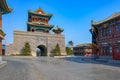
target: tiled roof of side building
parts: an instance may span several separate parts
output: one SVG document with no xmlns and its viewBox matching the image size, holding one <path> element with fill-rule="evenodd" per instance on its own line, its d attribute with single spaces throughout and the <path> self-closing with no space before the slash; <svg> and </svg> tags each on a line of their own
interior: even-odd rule
<svg viewBox="0 0 120 80">
<path fill-rule="evenodd" d="M 83 44 L 79 44 L 74 47 L 89 47 L 93 45 L 90 43 L 85 43 Z"/>
<path fill-rule="evenodd" d="M 93 21 L 91 22 L 93 26 L 99 25 L 106 22 L 116 18 L 120 17 L 120 12 L 116 13 L 113 14 L 113 15 L 109 17 L 104 20 L 98 21 L 100 22 L 95 22 Z"/>
<path fill-rule="evenodd" d="M 9 8 L 6 2 L 6 0 L 0 0 L 0 8 L 2 8 L 3 12 L 2 10 L 2 14 L 6 14 L 11 12 L 12 10 L 12 8 Z"/>
</svg>

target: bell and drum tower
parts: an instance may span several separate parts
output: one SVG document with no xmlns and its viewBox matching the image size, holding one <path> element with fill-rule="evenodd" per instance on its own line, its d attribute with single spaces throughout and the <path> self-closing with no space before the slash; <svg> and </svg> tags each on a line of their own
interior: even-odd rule
<svg viewBox="0 0 120 80">
<path fill-rule="evenodd" d="M 58 26 L 54 28 L 54 25 L 49 24 L 49 22 L 53 15 L 52 14 L 48 14 L 44 12 L 41 8 L 39 8 L 35 11 L 30 11 L 29 9 L 28 14 L 27 31 L 14 31 L 14 43 L 7 46 L 6 47 L 6 53 L 7 55 L 11 55 L 11 53 L 16 54 L 21 54 L 21 51 L 24 46 L 25 42 L 28 42 L 29 43 L 31 47 L 31 51 L 33 56 L 52 56 L 54 55 L 53 51 L 55 48 L 57 44 L 59 44 L 61 52 L 61 55 L 66 55 L 65 48 L 65 36 L 61 34 L 61 33 L 65 30 L 59 27 Z M 36 48 L 40 49 L 42 53 L 41 54 L 37 54 Z M 50 32 L 53 31 L 53 33 Z"/>
</svg>

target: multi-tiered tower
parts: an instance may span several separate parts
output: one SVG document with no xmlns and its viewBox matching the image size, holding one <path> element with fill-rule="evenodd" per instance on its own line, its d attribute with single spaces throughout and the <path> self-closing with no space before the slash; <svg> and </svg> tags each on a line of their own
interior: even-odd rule
<svg viewBox="0 0 120 80">
<path fill-rule="evenodd" d="M 52 16 L 52 14 L 47 14 L 44 12 L 39 8 L 39 9 L 34 12 L 30 11 L 28 11 L 28 20 L 27 27 L 27 31 L 29 31 L 36 32 L 34 31 L 38 32 L 42 32 L 49 33 L 49 32 L 54 26 L 53 25 L 49 25 L 48 23 Z"/>
<path fill-rule="evenodd" d="M 53 25 L 48 24 L 48 23 L 52 16 L 52 14 L 46 14 L 43 10 L 39 8 L 38 10 L 37 8 L 37 10 L 33 12 L 34 11 L 28 11 L 28 17 L 27 28 L 27 32 L 23 31 L 14 31 L 14 43 L 6 47 L 6 53 L 9 54 L 11 53 L 16 54 L 20 54 L 22 49 L 24 46 L 25 42 L 28 42 L 29 43 L 31 47 L 31 51 L 33 56 L 52 56 L 54 55 L 53 50 L 54 50 L 56 45 L 59 44 L 61 52 L 62 55 L 66 55 L 65 48 L 65 39 L 64 35 L 61 34 L 62 31 L 63 33 L 63 29 L 59 28 L 60 27 L 52 28 L 55 26 Z M 39 51 L 42 53 L 37 53 L 36 48 L 41 50 Z M 55 34 L 51 34 L 50 32 L 51 28 L 54 33 Z"/>
</svg>

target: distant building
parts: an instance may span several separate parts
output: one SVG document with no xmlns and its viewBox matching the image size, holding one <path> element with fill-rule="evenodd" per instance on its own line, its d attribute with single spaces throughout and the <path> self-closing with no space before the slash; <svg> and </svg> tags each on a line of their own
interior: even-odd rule
<svg viewBox="0 0 120 80">
<path fill-rule="evenodd" d="M 83 44 L 75 45 L 77 46 L 73 47 L 74 53 L 74 55 L 79 56 L 85 56 L 87 54 L 91 54 L 92 52 L 92 47 L 90 43 L 85 43 L 87 44 Z"/>
<path fill-rule="evenodd" d="M 107 18 L 106 19 L 99 22 L 93 22 L 93 20 L 91 24 L 92 26 L 91 32 L 92 34 L 92 43 L 97 45 L 98 47 L 98 52 L 96 52 L 100 55 L 100 59 L 101 58 L 109 59 L 120 60 L 120 13 L 116 13 L 111 16 Z"/>
<path fill-rule="evenodd" d="M 2 40 L 4 39 L 5 35 L 5 34 L 2 30 L 2 26 L 3 28 L 2 23 L 2 15 L 10 13 L 12 10 L 13 9 L 9 8 L 6 2 L 6 0 L 0 0 L 0 56 L 2 53 Z"/>
</svg>

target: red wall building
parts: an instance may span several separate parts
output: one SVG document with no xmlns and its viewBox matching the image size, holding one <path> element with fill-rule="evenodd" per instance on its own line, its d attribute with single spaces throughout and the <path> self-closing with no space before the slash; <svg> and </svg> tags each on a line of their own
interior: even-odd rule
<svg viewBox="0 0 120 80">
<path fill-rule="evenodd" d="M 116 13 L 111 16 L 102 21 L 98 22 L 93 22 L 93 20 L 91 24 L 92 26 L 91 32 L 92 34 L 92 44 L 96 44 L 98 46 L 98 50 L 97 54 L 99 54 L 101 58 L 102 57 L 110 59 L 119 60 L 120 60 L 120 13 Z"/>
<path fill-rule="evenodd" d="M 7 6 L 6 0 L 0 0 L 0 55 L 2 55 L 2 41 L 4 38 L 5 34 L 2 30 L 2 15 L 9 13 L 13 10 Z"/>
<path fill-rule="evenodd" d="M 85 56 L 87 54 L 92 54 L 92 45 L 89 43 L 84 44 L 76 45 L 77 46 L 73 47 L 74 53 L 74 55 L 79 56 Z"/>
</svg>

